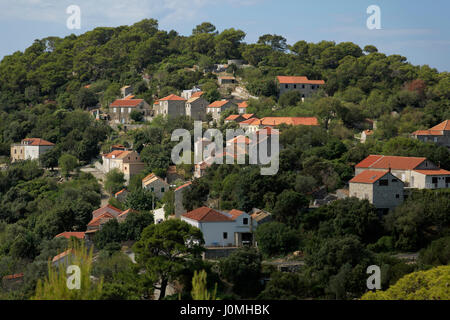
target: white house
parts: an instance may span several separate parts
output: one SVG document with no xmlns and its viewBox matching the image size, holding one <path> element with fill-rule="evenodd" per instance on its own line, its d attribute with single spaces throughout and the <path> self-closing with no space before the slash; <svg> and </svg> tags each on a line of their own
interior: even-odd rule
<svg viewBox="0 0 450 320">
<path fill-rule="evenodd" d="M 35 160 L 39 159 L 42 155 L 53 148 L 54 144 L 45 140 L 37 138 L 30 138 L 28 139 L 23 139 L 20 144 L 13 144 L 11 147 L 11 158 L 13 162 L 24 160 Z"/>
<path fill-rule="evenodd" d="M 202 231 L 206 247 L 235 247 L 253 243 L 252 242 L 252 233 L 253 229 L 251 217 L 246 213 L 241 211 L 235 210 L 230 211 L 229 213 L 216 210 L 206 207 L 201 207 L 185 214 L 181 216 L 181 220 L 189 224 L 198 228 Z"/>
</svg>

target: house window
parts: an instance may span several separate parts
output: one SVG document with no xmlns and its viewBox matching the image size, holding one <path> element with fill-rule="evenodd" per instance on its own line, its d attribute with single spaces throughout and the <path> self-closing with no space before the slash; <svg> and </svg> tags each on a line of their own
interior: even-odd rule
<svg viewBox="0 0 450 320">
<path fill-rule="evenodd" d="M 438 138 L 436 136 L 434 139 L 435 144 L 437 141 L 438 143 Z"/>
<path fill-rule="evenodd" d="M 295 85 L 294 83 L 294 89 L 298 88 L 297 87 L 296 83 Z"/>
<path fill-rule="evenodd" d="M 303 89 L 305 89 L 305 85 L 303 83 L 302 88 Z"/>
<path fill-rule="evenodd" d="M 389 184 L 387 179 L 382 179 L 384 180 L 380 180 L 379 185 L 382 186 L 388 186 Z"/>
<path fill-rule="evenodd" d="M 165 192 L 165 188 L 161 188 L 161 193 L 164 193 Z"/>
<path fill-rule="evenodd" d="M 154 192 L 154 187 L 151 187 L 151 192 Z"/>
<path fill-rule="evenodd" d="M 397 183 L 397 180 L 396 179 L 392 179 L 393 184 L 394 183 Z"/>
<path fill-rule="evenodd" d="M 396 199 L 399 199 L 400 197 L 400 195 L 398 194 L 396 194 Z"/>
<path fill-rule="evenodd" d="M 285 88 L 288 89 L 289 87 L 288 83 L 287 85 L 286 83 Z"/>
<path fill-rule="evenodd" d="M 438 178 L 436 177 L 432 177 L 432 182 L 433 184 L 437 184 L 438 182 Z"/>
<path fill-rule="evenodd" d="M 445 180 L 446 185 L 447 184 L 450 183 L 450 177 L 446 177 Z"/>
<path fill-rule="evenodd" d="M 226 232 L 223 233 L 223 238 L 224 240 L 228 239 L 228 233 Z"/>
<path fill-rule="evenodd" d="M 14 153 L 15 154 L 17 154 L 17 150 L 15 148 Z"/>
<path fill-rule="evenodd" d="M 244 218 L 243 220 L 243 224 L 246 225 L 248 225 L 248 221 L 249 223 L 248 218 Z"/>
<path fill-rule="evenodd" d="M 114 108 L 113 111 L 115 114 L 117 112 L 117 108 Z"/>
</svg>

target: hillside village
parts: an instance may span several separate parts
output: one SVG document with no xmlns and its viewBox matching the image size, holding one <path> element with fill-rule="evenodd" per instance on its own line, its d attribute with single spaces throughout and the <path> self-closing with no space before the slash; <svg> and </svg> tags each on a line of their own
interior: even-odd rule
<svg viewBox="0 0 450 320">
<path fill-rule="evenodd" d="M 450 213 L 450 76 L 425 66 L 413 66 L 400 56 L 386 56 L 370 45 L 363 49 L 351 43 L 308 43 L 301 41 L 289 47 L 283 37 L 266 35 L 256 44 L 244 44 L 241 30 L 229 29 L 219 33 L 207 22 L 196 27 L 191 38 L 160 30 L 154 20 L 145 20 L 125 29 L 99 28 L 75 38 L 38 40 L 24 53 L 16 53 L 0 62 L 0 153 L 0 272 L 3 295 L 27 298 L 33 293 L 37 281 L 45 276 L 47 260 L 56 266 L 66 263 L 76 251 L 68 247 L 71 240 L 83 243 L 94 251 L 95 279 L 105 275 L 106 289 L 103 298 L 157 299 L 180 294 L 189 299 L 193 271 L 207 270 L 209 286 L 219 282 L 219 293 L 225 298 L 284 299 L 276 294 L 286 289 L 284 297 L 348 299 L 359 298 L 365 291 L 365 266 L 376 263 L 383 265 L 389 277 L 382 283 L 385 289 L 404 276 L 426 266 L 448 263 L 449 256 L 432 257 L 430 246 L 449 249 Z M 191 141 L 192 150 L 209 154 L 198 163 L 174 164 L 169 156 L 176 143 L 170 139 L 174 129 L 184 129 L 194 133 L 194 121 L 200 121 L 203 133 L 210 129 L 235 130 L 239 134 L 220 145 L 206 137 Z M 252 145 L 262 145 L 261 135 L 270 142 L 278 141 L 280 165 L 276 176 L 260 176 L 260 162 L 239 164 L 237 153 L 248 157 Z M 58 65 L 51 67 L 61 73 L 45 76 L 45 63 L 34 60 L 29 76 L 21 82 L 12 70 L 26 64 L 32 53 L 53 62 L 69 45 L 74 54 L 70 75 Z M 144 250 L 163 252 L 164 242 L 168 247 L 179 240 L 187 258 L 161 256 L 177 263 L 177 272 L 145 271 L 145 263 L 153 263 Z M 139 38 L 131 52 L 115 54 L 107 61 L 109 45 L 126 43 L 134 36 Z M 155 289 L 147 287 L 131 265 L 138 265 L 160 286 Z M 91 57 L 79 47 L 81 42 L 97 47 Z M 124 278 L 106 272 L 114 265 Z M 285 288 L 287 282 L 297 282 L 296 289 Z M 187 246 L 186 238 L 195 239 L 193 247 Z M 189 46 L 187 54 L 180 41 Z M 125 61 L 130 68 L 118 66 Z M 350 285 L 359 279 L 362 285 Z"/>
</svg>

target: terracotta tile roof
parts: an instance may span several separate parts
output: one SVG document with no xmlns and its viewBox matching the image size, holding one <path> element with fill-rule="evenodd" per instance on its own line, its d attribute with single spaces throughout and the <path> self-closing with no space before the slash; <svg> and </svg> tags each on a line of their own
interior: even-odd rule
<svg viewBox="0 0 450 320">
<path fill-rule="evenodd" d="M 53 146 L 56 145 L 48 141 L 38 138 L 28 138 L 22 140 L 22 144 L 33 146 Z"/>
<path fill-rule="evenodd" d="M 115 196 L 117 196 L 127 191 L 127 189 L 122 189 L 122 190 L 116 193 L 115 192 Z"/>
<path fill-rule="evenodd" d="M 152 173 L 150 174 L 143 179 L 142 181 L 144 185 L 147 185 L 157 180 L 159 180 L 163 182 L 163 183 L 167 183 L 164 180 Z"/>
<path fill-rule="evenodd" d="M 249 119 L 254 117 L 256 115 L 254 114 L 243 114 L 242 117 L 248 120 Z"/>
<path fill-rule="evenodd" d="M 201 91 L 198 92 L 196 92 L 191 95 L 191 98 L 195 98 L 200 97 L 205 93 Z"/>
<path fill-rule="evenodd" d="M 110 209 L 117 212 L 117 213 L 121 213 L 123 211 L 109 204 L 105 206 L 98 209 L 94 211 L 93 212 L 93 216 L 96 216 L 102 214 L 109 211 L 107 210 Z"/>
<path fill-rule="evenodd" d="M 238 210 L 236 209 L 234 209 L 229 212 L 229 213 L 232 217 L 230 218 L 233 220 L 235 220 L 240 216 L 246 212 Z"/>
<path fill-rule="evenodd" d="M 248 102 L 246 101 L 243 102 L 238 104 L 238 107 L 241 108 L 248 108 Z"/>
<path fill-rule="evenodd" d="M 417 136 L 443 136 L 443 132 L 442 131 L 426 130 L 417 130 L 419 131 L 415 131 L 412 135 Z"/>
<path fill-rule="evenodd" d="M 230 101 L 226 100 L 222 100 L 220 101 L 216 101 L 209 105 L 208 108 L 220 108 L 227 104 Z"/>
<path fill-rule="evenodd" d="M 74 250 L 73 249 L 69 249 L 55 256 L 52 260 L 52 262 L 55 262 L 67 256 L 72 253 L 74 253 Z"/>
<path fill-rule="evenodd" d="M 19 273 L 17 274 L 7 275 L 2 278 L 2 279 L 6 280 L 10 280 L 22 278 L 24 277 L 24 273 Z"/>
<path fill-rule="evenodd" d="M 116 150 L 115 150 L 103 156 L 106 158 L 111 159 L 122 159 L 126 157 L 127 156 L 132 153 L 132 151 Z"/>
<path fill-rule="evenodd" d="M 438 125 L 430 129 L 431 130 L 448 131 L 450 131 L 450 120 L 445 120 L 445 121 Z"/>
<path fill-rule="evenodd" d="M 372 130 L 365 130 L 364 133 L 368 136 L 375 134 L 374 133 L 374 131 Z"/>
<path fill-rule="evenodd" d="M 439 170 L 414 170 L 414 171 L 424 175 L 434 175 L 432 176 L 441 175 L 450 175 L 450 171 L 444 170 L 445 169 L 441 169 Z"/>
<path fill-rule="evenodd" d="M 357 183 L 372 184 L 376 182 L 390 172 L 388 171 L 375 171 L 367 170 L 362 172 L 349 181 L 351 183 Z"/>
<path fill-rule="evenodd" d="M 189 182 L 175 189 L 175 191 L 178 191 L 187 187 L 193 184 L 191 183 L 193 182 Z"/>
<path fill-rule="evenodd" d="M 307 77 L 303 76 L 278 76 L 277 78 L 280 84 L 313 84 L 324 85 L 326 81 L 322 80 L 309 80 Z"/>
<path fill-rule="evenodd" d="M 233 220 L 229 217 L 228 216 L 213 209 L 206 207 L 202 207 L 194 210 L 183 215 L 182 216 L 189 219 L 201 222 L 232 222 Z"/>
<path fill-rule="evenodd" d="M 254 125 L 261 125 L 261 120 L 257 118 L 251 118 L 249 119 L 244 121 L 239 124 Z"/>
<path fill-rule="evenodd" d="M 363 168 L 384 169 L 388 169 L 390 168 L 396 170 L 410 170 L 414 169 L 426 160 L 426 158 L 408 157 L 391 156 L 377 155 L 371 155 L 355 166 L 358 168 Z"/>
<path fill-rule="evenodd" d="M 241 135 L 227 141 L 227 144 L 244 144 L 248 145 L 252 142 L 251 141 L 247 136 L 243 136 Z"/>
<path fill-rule="evenodd" d="M 239 118 L 241 116 L 239 115 L 231 115 L 224 120 L 226 121 L 233 121 Z"/>
<path fill-rule="evenodd" d="M 277 126 L 282 124 L 298 126 L 299 125 L 318 126 L 319 124 L 318 119 L 315 117 L 268 117 L 261 119 L 263 125 L 266 125 Z"/>
<path fill-rule="evenodd" d="M 69 239 L 72 237 L 74 237 L 78 239 L 84 239 L 85 232 L 64 232 L 55 236 L 55 238 L 58 238 L 63 237 Z"/>
<path fill-rule="evenodd" d="M 88 224 L 88 226 L 93 227 L 99 226 L 103 223 L 102 222 L 106 220 L 107 221 L 115 218 L 113 215 L 107 212 L 106 212 L 91 220 Z"/>
<path fill-rule="evenodd" d="M 279 130 L 273 129 L 270 127 L 266 127 L 262 129 L 257 131 L 256 134 L 258 136 L 264 133 L 268 136 L 273 135 L 279 135 Z"/>
<path fill-rule="evenodd" d="M 168 96 L 159 100 L 160 101 L 186 101 L 185 99 L 174 94 L 172 94 Z"/>
<path fill-rule="evenodd" d="M 129 95 L 124 98 L 122 99 L 125 100 L 130 100 L 134 98 L 136 96 L 134 95 Z"/>
<path fill-rule="evenodd" d="M 118 99 L 111 104 L 110 107 L 136 107 L 140 105 L 144 100 L 142 99 Z"/>
<path fill-rule="evenodd" d="M 186 101 L 188 102 L 186 103 L 192 103 L 200 99 L 200 97 L 192 97 Z"/>
<path fill-rule="evenodd" d="M 119 218 L 126 216 L 130 213 L 132 212 L 135 213 L 139 213 L 138 211 L 131 209 L 129 209 L 121 213 L 118 217 Z"/>
<path fill-rule="evenodd" d="M 221 79 L 228 80 L 235 80 L 235 77 L 233 76 L 220 76 L 217 78 Z"/>
</svg>

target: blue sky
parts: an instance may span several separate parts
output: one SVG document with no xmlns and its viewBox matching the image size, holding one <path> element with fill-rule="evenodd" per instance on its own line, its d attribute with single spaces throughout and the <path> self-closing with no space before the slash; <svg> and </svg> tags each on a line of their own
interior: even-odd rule
<svg viewBox="0 0 450 320">
<path fill-rule="evenodd" d="M 201 22 L 208 21 L 214 24 L 220 30 L 232 27 L 241 29 L 247 33 L 246 42 L 256 42 L 260 35 L 268 33 L 284 35 L 291 45 L 299 40 L 318 42 L 322 40 L 351 41 L 363 46 L 370 44 L 377 46 L 379 51 L 389 54 L 401 54 L 414 64 L 427 64 L 441 71 L 450 71 L 450 20 L 448 16 L 450 9 L 450 0 L 419 1 L 395 0 L 315 0 L 122 0 L 0 0 L 0 58 L 18 50 L 22 51 L 35 40 L 49 36 L 65 36 L 72 33 L 80 34 L 99 26 L 110 26 L 129 25 L 146 18 L 154 18 L 158 20 L 162 29 L 169 30 L 173 29 L 184 35 L 189 35 L 194 27 Z M 66 26 L 67 15 L 66 8 L 71 4 L 79 5 L 81 9 L 81 30 L 69 30 Z M 369 30 L 366 26 L 366 21 L 369 16 L 365 11 L 369 5 L 378 5 L 381 9 L 381 30 Z"/>
</svg>

